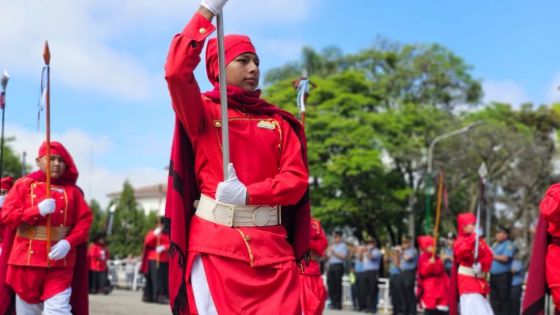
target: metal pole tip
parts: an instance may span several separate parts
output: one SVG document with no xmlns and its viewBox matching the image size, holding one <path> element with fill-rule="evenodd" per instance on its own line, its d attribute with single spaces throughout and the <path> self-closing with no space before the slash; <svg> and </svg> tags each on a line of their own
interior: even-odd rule
<svg viewBox="0 0 560 315">
<path fill-rule="evenodd" d="M 1 84 L 4 90 L 5 90 L 5 89 L 10 78 L 9 74 L 8 74 L 7 70 L 4 70 L 1 80 Z"/>
</svg>

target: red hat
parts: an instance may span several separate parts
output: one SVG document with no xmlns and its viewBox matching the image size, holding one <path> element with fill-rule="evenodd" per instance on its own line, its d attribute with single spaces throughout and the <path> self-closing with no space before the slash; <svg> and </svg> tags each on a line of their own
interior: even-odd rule
<svg viewBox="0 0 560 315">
<path fill-rule="evenodd" d="M 60 181 L 75 184 L 79 175 L 77 168 L 74 162 L 72 157 L 66 149 L 61 143 L 54 141 L 50 141 L 50 155 L 57 155 L 61 156 L 66 165 L 65 173 L 61 176 Z M 47 151 L 46 140 L 40 147 L 38 153 L 38 158 L 42 157 L 46 155 Z"/>
<path fill-rule="evenodd" d="M 248 36 L 242 35 L 226 35 L 224 38 L 225 62 L 226 66 L 238 56 L 244 53 L 252 53 L 256 54 L 256 50 Z M 209 40 L 206 51 L 206 68 L 209 81 L 214 85 L 218 82 L 219 70 L 217 41 L 216 37 Z"/>
<path fill-rule="evenodd" d="M 427 248 L 434 245 L 434 240 L 432 236 L 424 235 L 417 237 L 417 241 L 420 248 L 420 249 L 425 251 Z"/>
<path fill-rule="evenodd" d="M 1 178 L 0 183 L 0 189 L 7 190 L 11 189 L 11 188 L 13 185 L 13 180 L 11 176 L 9 176 Z"/>
<path fill-rule="evenodd" d="M 467 225 L 472 224 L 476 224 L 476 216 L 472 213 L 468 212 L 470 213 L 462 213 L 457 216 L 458 228 L 458 234 L 460 235 L 464 235 L 463 228 Z"/>
</svg>

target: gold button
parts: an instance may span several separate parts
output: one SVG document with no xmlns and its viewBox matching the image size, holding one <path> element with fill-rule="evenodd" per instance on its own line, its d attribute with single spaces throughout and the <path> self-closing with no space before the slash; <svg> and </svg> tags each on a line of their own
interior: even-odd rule
<svg viewBox="0 0 560 315">
<path fill-rule="evenodd" d="M 65 211 L 61 210 L 58 212 L 62 213 Z"/>
<path fill-rule="evenodd" d="M 62 224 L 60 224 L 60 227 L 64 227 L 64 225 Z"/>
<path fill-rule="evenodd" d="M 221 121 L 215 121 L 214 123 L 215 127 L 220 128 L 222 125 Z"/>
<path fill-rule="evenodd" d="M 34 254 L 34 251 L 32 250 L 31 249 L 30 254 Z"/>
<path fill-rule="evenodd" d="M 204 28 L 200 28 L 199 31 L 200 34 L 205 34 L 206 33 L 206 29 Z"/>
<path fill-rule="evenodd" d="M 249 242 L 251 239 L 252 238 L 248 235 L 244 235 L 246 236 L 244 237 L 247 242 Z"/>
</svg>

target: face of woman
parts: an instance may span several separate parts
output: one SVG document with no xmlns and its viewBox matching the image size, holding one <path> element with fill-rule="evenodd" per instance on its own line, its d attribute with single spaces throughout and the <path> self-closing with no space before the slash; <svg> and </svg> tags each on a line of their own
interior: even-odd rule
<svg viewBox="0 0 560 315">
<path fill-rule="evenodd" d="M 241 88 L 247 92 L 253 92 L 258 86 L 260 74 L 259 66 L 260 62 L 258 56 L 252 53 L 245 53 L 238 56 L 226 66 L 226 81 L 228 85 L 233 85 Z"/>
<path fill-rule="evenodd" d="M 66 165 L 63 159 L 60 155 L 51 155 L 50 159 L 51 177 L 54 179 L 61 177 L 64 173 L 66 169 Z M 43 173 L 46 173 L 47 167 L 47 162 L 46 155 L 42 157 L 37 159 L 36 161 L 39 168 Z"/>
</svg>

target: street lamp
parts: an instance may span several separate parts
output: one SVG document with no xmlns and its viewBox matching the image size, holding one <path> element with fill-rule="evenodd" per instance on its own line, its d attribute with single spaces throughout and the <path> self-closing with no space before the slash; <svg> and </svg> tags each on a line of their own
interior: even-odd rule
<svg viewBox="0 0 560 315">
<path fill-rule="evenodd" d="M 471 131 L 475 127 L 483 123 L 481 121 L 477 121 L 468 125 L 464 127 L 444 134 L 438 136 L 431 141 L 427 154 L 427 170 L 425 183 L 426 183 L 425 191 L 426 199 L 426 208 L 427 218 L 430 212 L 431 196 L 436 192 L 432 184 L 432 171 L 433 152 L 436 144 L 441 141 L 448 138 Z M 413 239 L 415 236 L 415 218 L 413 209 L 411 209 L 409 228 L 411 232 Z M 432 222 L 426 222 L 425 228 L 427 233 L 429 229 Z"/>
</svg>

